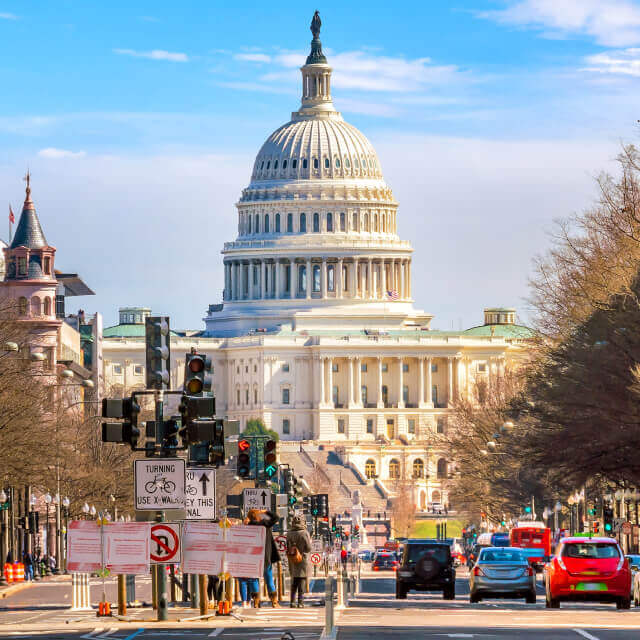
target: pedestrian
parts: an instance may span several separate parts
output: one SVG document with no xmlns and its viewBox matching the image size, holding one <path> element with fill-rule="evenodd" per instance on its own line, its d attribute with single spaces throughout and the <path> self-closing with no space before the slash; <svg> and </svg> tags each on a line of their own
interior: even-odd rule
<svg viewBox="0 0 640 640">
<path fill-rule="evenodd" d="M 9 550 L 7 554 L 6 561 L 7 564 L 13 564 L 13 555 L 11 550 Z"/>
<path fill-rule="evenodd" d="M 207 585 L 207 595 L 210 607 L 215 609 L 215 605 L 217 600 L 219 599 L 218 594 L 219 579 L 217 575 L 209 575 Z"/>
<path fill-rule="evenodd" d="M 250 608 L 250 601 L 253 601 L 253 606 L 257 608 L 260 606 L 259 585 L 259 579 L 253 578 L 240 577 L 238 578 L 241 600 L 243 608 Z"/>
<path fill-rule="evenodd" d="M 49 568 L 51 572 L 52 573 L 56 573 L 56 567 L 57 565 L 55 556 L 51 553 L 48 557 Z"/>
<path fill-rule="evenodd" d="M 264 550 L 264 578 L 270 600 L 274 608 L 279 607 L 278 596 L 273 573 L 273 565 L 281 561 L 277 546 L 273 537 L 272 528 L 278 521 L 278 516 L 267 510 L 249 509 L 247 516 L 246 524 L 253 526 L 265 526 L 266 532 Z M 259 596 L 257 606 L 260 607 Z"/>
<path fill-rule="evenodd" d="M 24 567 L 25 575 L 25 581 L 33 581 L 34 579 L 33 557 L 29 551 L 25 551 L 23 558 Z"/>
<path fill-rule="evenodd" d="M 308 532 L 306 528 L 304 517 L 298 515 L 293 517 L 291 527 L 287 533 L 287 555 L 291 578 L 291 594 L 290 607 L 295 608 L 296 592 L 298 601 L 297 607 L 301 608 L 304 607 L 304 587 L 306 579 L 308 576 L 308 567 L 307 562 L 308 554 L 311 550 L 311 540 Z"/>
</svg>

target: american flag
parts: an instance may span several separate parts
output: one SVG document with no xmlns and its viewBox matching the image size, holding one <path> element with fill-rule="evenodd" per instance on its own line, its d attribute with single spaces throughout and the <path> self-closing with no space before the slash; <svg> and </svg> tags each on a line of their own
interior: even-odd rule
<svg viewBox="0 0 640 640">
<path fill-rule="evenodd" d="M 394 300 L 394 301 L 399 299 L 399 295 L 397 291 L 395 290 L 388 290 L 387 292 L 387 296 L 390 300 Z"/>
</svg>

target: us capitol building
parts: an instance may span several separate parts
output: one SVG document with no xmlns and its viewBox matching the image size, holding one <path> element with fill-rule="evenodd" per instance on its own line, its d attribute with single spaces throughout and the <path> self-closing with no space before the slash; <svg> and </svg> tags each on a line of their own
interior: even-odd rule
<svg viewBox="0 0 640 640">
<path fill-rule="evenodd" d="M 387 498 L 393 495 L 399 481 L 410 480 L 417 508 L 426 509 L 429 503 L 445 503 L 449 467 L 441 445 L 450 405 L 459 394 L 470 394 L 476 381 L 494 382 L 511 362 L 524 357 L 531 332 L 515 323 L 514 308 L 485 309 L 483 325 L 459 332 L 430 331 L 431 315 L 412 306 L 411 244 L 397 235 L 398 204 L 383 177 L 381 163 L 370 141 L 338 113 L 331 97 L 331 70 L 319 41 L 320 20 L 313 17 L 311 51 L 302 69 L 302 102 L 289 121 L 270 135 L 257 154 L 249 184 L 237 202 L 238 236 L 223 246 L 224 288 L 222 304 L 210 304 L 203 331 L 176 332 L 172 338 L 172 389 L 182 384 L 185 353 L 193 347 L 211 357 L 218 414 L 241 420 L 241 428 L 250 418 L 260 418 L 280 435 L 283 451 L 304 450 L 301 456 L 311 459 L 319 447 L 337 456 L 344 469 Z M 127 392 L 144 386 L 144 319 L 150 308 L 121 308 L 119 325 L 104 330 L 103 349 L 107 393 Z"/>
</svg>

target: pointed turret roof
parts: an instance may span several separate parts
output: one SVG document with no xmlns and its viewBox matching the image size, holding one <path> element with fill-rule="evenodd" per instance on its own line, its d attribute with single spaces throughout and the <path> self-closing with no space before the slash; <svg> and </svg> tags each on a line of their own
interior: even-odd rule
<svg viewBox="0 0 640 640">
<path fill-rule="evenodd" d="M 31 199 L 30 178 L 29 171 L 25 178 L 27 184 L 26 189 L 26 196 L 21 215 L 10 248 L 15 248 L 21 246 L 25 246 L 31 249 L 39 249 L 48 245 L 35 209 L 34 203 Z"/>
</svg>

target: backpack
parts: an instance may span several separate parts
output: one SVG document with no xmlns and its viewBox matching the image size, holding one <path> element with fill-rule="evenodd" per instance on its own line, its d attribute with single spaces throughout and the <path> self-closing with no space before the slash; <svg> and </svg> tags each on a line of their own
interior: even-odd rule
<svg viewBox="0 0 640 640">
<path fill-rule="evenodd" d="M 287 556 L 289 563 L 294 564 L 300 564 L 303 559 L 302 555 L 296 545 L 290 545 L 287 550 Z"/>
</svg>

